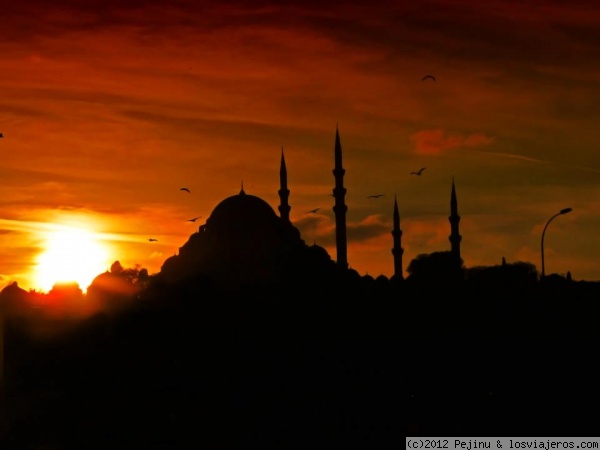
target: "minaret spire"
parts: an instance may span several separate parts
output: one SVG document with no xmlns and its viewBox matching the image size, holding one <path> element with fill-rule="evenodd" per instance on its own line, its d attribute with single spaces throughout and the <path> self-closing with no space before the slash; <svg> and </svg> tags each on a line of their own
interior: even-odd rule
<svg viewBox="0 0 600 450">
<path fill-rule="evenodd" d="M 280 205 L 277 207 L 280 213 L 280 217 L 286 222 L 290 223 L 289 215 L 291 208 L 288 202 L 288 198 L 290 193 L 289 189 L 287 187 L 287 172 L 284 155 L 283 146 L 281 151 L 280 174 L 280 188 L 278 192 L 280 199 Z"/>
<path fill-rule="evenodd" d="M 335 166 L 333 172 L 335 179 L 335 187 L 333 190 L 333 195 L 335 200 L 335 204 L 333 210 L 335 214 L 336 226 L 336 236 L 337 266 L 344 268 L 348 268 L 347 253 L 346 218 L 347 207 L 345 204 L 345 198 L 346 190 L 343 184 L 343 179 L 345 172 L 342 166 L 342 151 L 338 128 L 336 123 L 336 133 L 334 154 L 335 160 Z"/>
<path fill-rule="evenodd" d="M 459 227 L 460 217 L 458 214 L 457 198 L 455 189 L 454 176 L 452 179 L 451 204 L 451 216 L 450 214 L 449 219 L 451 226 L 451 233 L 449 237 L 451 245 L 451 251 L 460 261 L 460 244 L 462 237 L 459 233 Z"/>
<path fill-rule="evenodd" d="M 243 183 L 243 179 L 241 182 L 241 190 L 239 195 L 245 195 L 244 187 Z"/>
<path fill-rule="evenodd" d="M 403 274 L 402 262 L 402 258 L 404 250 L 401 246 L 401 241 L 402 231 L 400 228 L 400 218 L 398 208 L 396 195 L 394 200 L 393 223 L 393 229 L 391 233 L 393 237 L 393 245 L 392 252 L 394 260 L 394 277 L 400 279 L 404 279 Z"/>
</svg>

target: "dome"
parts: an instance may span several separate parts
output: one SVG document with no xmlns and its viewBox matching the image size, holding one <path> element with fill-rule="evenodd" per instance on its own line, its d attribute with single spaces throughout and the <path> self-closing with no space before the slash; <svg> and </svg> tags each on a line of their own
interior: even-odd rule
<svg viewBox="0 0 600 450">
<path fill-rule="evenodd" d="M 232 231 L 239 232 L 243 230 L 249 231 L 254 230 L 264 232 L 266 227 L 270 232 L 277 226 L 279 219 L 272 207 L 267 202 L 256 196 L 247 194 L 242 190 L 240 194 L 228 197 L 219 203 L 215 208 L 206 222 L 206 230 L 209 232 L 218 230 L 219 232 Z"/>
</svg>

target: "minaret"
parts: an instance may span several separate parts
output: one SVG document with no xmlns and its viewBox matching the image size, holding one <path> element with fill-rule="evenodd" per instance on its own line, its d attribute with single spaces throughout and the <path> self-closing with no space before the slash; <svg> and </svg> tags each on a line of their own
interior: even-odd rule
<svg viewBox="0 0 600 450">
<path fill-rule="evenodd" d="M 335 203 L 333 210 L 335 214 L 336 226 L 336 239 L 337 261 L 338 266 L 344 268 L 348 268 L 347 255 L 346 219 L 347 207 L 344 202 L 346 191 L 343 185 L 343 179 L 345 172 L 342 166 L 342 152 L 338 128 L 336 127 L 335 154 L 335 166 L 333 173 L 335 180 L 335 187 L 333 190 L 333 195 L 335 199 Z"/>
<path fill-rule="evenodd" d="M 450 214 L 449 219 L 451 226 L 451 234 L 449 238 L 451 245 L 451 252 L 460 260 L 460 243 L 462 238 L 459 232 L 459 228 L 460 216 L 458 215 L 457 200 L 454 181 L 454 177 L 452 180 L 451 203 L 451 216 Z"/>
<path fill-rule="evenodd" d="M 284 155 L 282 146 L 281 160 L 280 167 L 280 188 L 278 192 L 280 199 L 280 204 L 278 207 L 279 213 L 280 211 L 280 216 L 284 221 L 288 223 L 290 222 L 289 215 L 291 208 L 288 202 L 288 198 L 290 193 L 289 189 L 287 187 L 287 172 L 286 168 Z"/>
<path fill-rule="evenodd" d="M 400 279 L 404 279 L 403 274 L 402 262 L 402 258 L 404 250 L 401 246 L 401 241 L 402 231 L 400 228 L 400 219 L 397 202 L 396 195 L 394 202 L 393 221 L 393 229 L 391 233 L 393 237 L 393 245 L 392 252 L 394 259 L 394 277 Z"/>
</svg>

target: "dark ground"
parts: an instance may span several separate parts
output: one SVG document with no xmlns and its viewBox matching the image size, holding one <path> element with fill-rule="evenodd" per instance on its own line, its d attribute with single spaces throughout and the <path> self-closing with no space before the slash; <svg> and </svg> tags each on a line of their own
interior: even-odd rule
<svg viewBox="0 0 600 450">
<path fill-rule="evenodd" d="M 476 295 L 454 300 L 441 293 L 435 300 L 385 299 L 377 295 L 367 301 L 301 297 L 284 301 L 255 297 L 233 300 L 215 292 L 200 301 L 191 291 L 177 291 L 166 301 L 164 293 L 119 316 L 98 315 L 51 339 L 34 338 L 21 323 L 6 323 L 6 420 L 2 449 L 113 448 L 311 448 L 317 446 L 372 448 L 401 448 L 406 436 L 587 436 L 598 432 L 596 409 L 600 398 L 597 363 L 596 298 L 572 292 L 569 302 L 518 296 Z"/>
</svg>

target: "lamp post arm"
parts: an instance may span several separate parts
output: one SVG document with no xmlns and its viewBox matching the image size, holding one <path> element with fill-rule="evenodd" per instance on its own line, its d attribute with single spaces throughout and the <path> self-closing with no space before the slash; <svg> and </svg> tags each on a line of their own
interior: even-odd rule
<svg viewBox="0 0 600 450">
<path fill-rule="evenodd" d="M 542 272 L 542 278 L 546 277 L 545 276 L 545 272 L 544 253 L 544 238 L 546 230 L 551 221 L 557 216 L 563 214 L 560 212 L 551 217 L 546 223 L 542 233 L 541 244 L 541 252 Z"/>
</svg>

